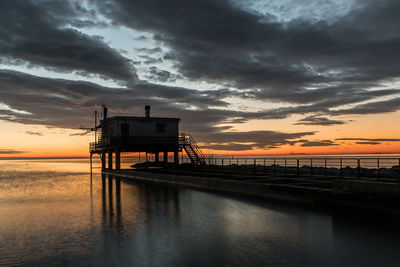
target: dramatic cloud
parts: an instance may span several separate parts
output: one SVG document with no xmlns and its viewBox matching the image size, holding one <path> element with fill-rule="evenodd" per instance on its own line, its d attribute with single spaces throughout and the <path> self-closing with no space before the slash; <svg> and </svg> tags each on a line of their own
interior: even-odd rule
<svg viewBox="0 0 400 267">
<path fill-rule="evenodd" d="M 8 109 L 0 109 L 0 115 L 5 120 L 69 128 L 76 128 L 80 125 L 86 125 L 91 123 L 93 110 L 101 104 L 106 103 L 110 108 L 110 114 L 115 113 L 125 115 L 143 115 L 143 106 L 147 104 L 152 105 L 152 115 L 166 117 L 182 117 L 181 129 L 193 132 L 213 132 L 218 130 L 229 129 L 230 127 L 219 127 L 218 124 L 244 121 L 248 118 L 268 117 L 268 114 L 253 112 L 241 112 L 224 109 L 210 108 L 210 106 L 219 107 L 225 107 L 227 103 L 219 99 L 220 94 L 229 95 L 231 91 L 224 89 L 204 92 L 177 87 L 173 87 L 141 82 L 132 84 L 130 88 L 113 88 L 105 87 L 89 82 L 45 78 L 14 71 L 0 70 L 0 99 L 9 105 Z"/>
<path fill-rule="evenodd" d="M 392 112 L 396 111 L 400 109 L 400 98 L 397 97 L 389 100 L 373 102 L 364 104 L 358 105 L 353 108 L 347 109 L 343 109 L 332 111 L 329 112 L 330 115 L 337 115 L 358 114 L 370 114 L 385 113 Z"/>
<path fill-rule="evenodd" d="M 119 80 L 130 81 L 136 79 L 135 71 L 129 60 L 123 57 L 100 39 L 86 35 L 76 30 L 67 27 L 68 25 L 77 26 L 83 26 L 79 16 L 94 16 L 93 11 L 84 9 L 77 1 L 51 0 L 29 0 L 23 1 L 5 0 L 1 2 L 0 17 L 0 54 L 2 58 L 3 64 L 21 64 L 25 62 L 33 66 L 41 66 L 52 70 L 65 72 L 80 71 L 88 74 L 93 73 Z"/>
<path fill-rule="evenodd" d="M 350 9 L 337 20 L 324 21 L 322 16 L 317 22 L 299 19 L 281 22 L 268 14 L 268 10 L 261 12 L 250 12 L 231 1 L 195 0 L 191 1 L 177 0 L 165 2 L 161 0 L 150 1 L 139 1 L 117 0 L 109 2 L 91 0 L 96 4 L 100 12 L 118 24 L 154 33 L 155 39 L 168 45 L 173 51 L 173 57 L 181 73 L 191 79 L 228 83 L 238 88 L 252 88 L 257 90 L 250 93 L 256 97 L 298 103 L 309 103 L 328 100 L 332 95 L 340 98 L 350 103 L 362 101 L 357 95 L 353 97 L 354 90 L 349 87 L 358 88 L 357 93 L 365 93 L 368 88 L 397 77 L 400 64 L 400 56 L 397 52 L 400 42 L 396 33 L 400 26 L 398 15 L 400 3 L 395 0 L 362 1 L 358 8 Z M 364 94 L 364 100 L 373 99 L 374 95 Z M 347 87 L 344 92 L 334 87 Z"/>
<path fill-rule="evenodd" d="M 278 147 L 284 145 L 292 145 L 298 141 L 294 140 L 305 136 L 309 136 L 314 134 L 314 132 L 285 133 L 281 132 L 271 131 L 251 131 L 249 132 L 224 132 L 200 135 L 202 141 L 210 143 L 211 145 L 201 146 L 205 148 L 210 148 L 218 150 L 239 150 L 262 149 L 270 149 Z"/>
</svg>

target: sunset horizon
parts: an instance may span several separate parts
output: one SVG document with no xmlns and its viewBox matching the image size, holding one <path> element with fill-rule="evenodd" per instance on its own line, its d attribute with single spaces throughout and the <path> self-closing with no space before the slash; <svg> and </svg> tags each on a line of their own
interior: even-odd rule
<svg viewBox="0 0 400 267">
<path fill-rule="evenodd" d="M 146 5 L 119 0 L 106 4 L 101 1 L 55 1 L 51 6 L 45 1 L 30 0 L 23 3 L 14 1 L 3 1 L 1 20 L 16 22 L 11 24 L 3 22 L 0 69 L 0 158 L 19 157 L 86 157 L 94 134 L 81 129 L 94 127 L 93 110 L 101 111 L 101 105 L 108 105 L 110 116 L 144 116 L 144 105 L 152 106 L 152 116 L 181 118 L 180 132 L 190 133 L 206 154 L 227 155 L 340 154 L 400 153 L 400 125 L 400 93 L 397 27 L 397 1 L 367 2 L 332 0 L 317 4 L 309 0 L 303 6 L 292 0 L 270 2 L 225 0 L 217 4 L 211 1 L 203 1 L 200 5 L 176 2 L 165 5 L 160 2 Z"/>
</svg>

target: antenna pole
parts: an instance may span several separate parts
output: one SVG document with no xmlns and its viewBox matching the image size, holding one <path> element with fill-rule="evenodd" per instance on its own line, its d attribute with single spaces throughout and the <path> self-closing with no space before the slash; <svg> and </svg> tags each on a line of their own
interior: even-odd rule
<svg viewBox="0 0 400 267">
<path fill-rule="evenodd" d="M 95 119 L 94 123 L 95 135 L 95 140 L 94 140 L 96 144 L 97 140 L 97 110 L 95 110 L 94 113 Z"/>
</svg>

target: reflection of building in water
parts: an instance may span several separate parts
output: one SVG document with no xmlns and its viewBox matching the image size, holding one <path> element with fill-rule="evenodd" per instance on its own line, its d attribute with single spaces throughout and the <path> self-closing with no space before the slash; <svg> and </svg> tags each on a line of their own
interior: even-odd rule
<svg viewBox="0 0 400 267">
<path fill-rule="evenodd" d="M 159 186 L 139 183 L 132 183 L 126 180 L 122 183 L 120 177 L 102 174 L 102 207 L 103 225 L 109 228 L 114 228 L 120 233 L 124 225 L 130 225 L 140 219 L 145 217 L 147 220 L 147 226 L 151 226 L 151 223 L 163 218 L 167 214 L 171 221 L 175 223 L 179 222 L 179 193 L 177 188 L 163 186 Z M 123 196 L 121 190 L 125 192 Z M 126 187 L 122 187 L 125 183 Z M 133 221 L 128 221 L 128 218 Z"/>
<path fill-rule="evenodd" d="M 121 183 L 120 178 L 113 178 L 109 176 L 102 175 L 102 204 L 103 224 L 107 224 L 112 229 L 115 225 L 118 232 L 121 230 L 122 222 L 121 196 Z M 113 184 L 115 180 L 115 192 Z"/>
<path fill-rule="evenodd" d="M 139 201 L 141 209 L 147 212 L 147 214 L 151 220 L 155 220 L 159 217 L 164 217 L 166 213 L 170 219 L 175 218 L 177 222 L 179 218 L 179 192 L 177 188 L 144 183 L 139 185 Z"/>
</svg>

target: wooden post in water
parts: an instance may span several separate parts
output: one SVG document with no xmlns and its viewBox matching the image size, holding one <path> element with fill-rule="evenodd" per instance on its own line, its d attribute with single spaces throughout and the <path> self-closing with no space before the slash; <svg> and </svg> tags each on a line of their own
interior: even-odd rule
<svg viewBox="0 0 400 267">
<path fill-rule="evenodd" d="M 102 169 L 105 169 L 106 167 L 106 155 L 105 150 L 102 149 L 101 156 Z"/>
<path fill-rule="evenodd" d="M 179 152 L 180 151 L 176 150 L 174 152 L 174 164 L 177 165 L 179 164 Z"/>
<path fill-rule="evenodd" d="M 108 169 L 112 170 L 113 166 L 112 167 L 113 161 L 113 153 L 112 149 L 109 149 L 108 154 Z"/>
<path fill-rule="evenodd" d="M 163 160 L 165 165 L 169 164 L 168 163 L 168 151 L 164 151 L 163 156 Z"/>
<path fill-rule="evenodd" d="M 360 159 L 357 159 L 357 171 L 358 169 L 357 173 L 357 177 L 360 178 L 361 176 L 361 171 L 360 167 L 361 169 L 360 164 Z"/>
<path fill-rule="evenodd" d="M 92 155 L 94 154 L 90 153 L 90 183 L 92 186 Z"/>
<path fill-rule="evenodd" d="M 120 153 L 119 149 L 116 149 L 115 153 L 116 163 L 116 170 L 120 170 Z"/>
<path fill-rule="evenodd" d="M 299 167 L 300 163 L 299 161 L 301 160 L 297 159 L 297 166 L 296 171 L 297 169 L 297 175 L 299 178 L 300 174 L 300 165 Z"/>
</svg>

